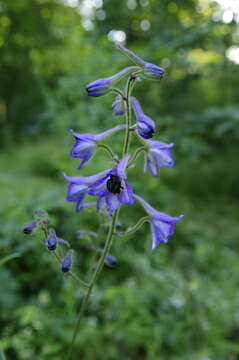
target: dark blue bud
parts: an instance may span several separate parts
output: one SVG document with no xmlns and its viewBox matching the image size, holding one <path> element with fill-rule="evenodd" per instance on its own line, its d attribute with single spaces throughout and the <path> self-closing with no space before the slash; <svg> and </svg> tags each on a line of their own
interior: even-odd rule
<svg viewBox="0 0 239 360">
<path fill-rule="evenodd" d="M 112 255 L 110 254 L 106 257 L 105 262 L 105 263 L 109 266 L 113 267 L 117 265 L 117 261 L 115 257 Z"/>
<path fill-rule="evenodd" d="M 72 255 L 73 251 L 71 250 L 69 250 L 66 255 L 63 259 L 61 266 L 61 271 L 65 273 L 70 271 L 72 266 Z"/>
<path fill-rule="evenodd" d="M 118 221 L 117 221 L 115 226 L 116 230 L 120 230 L 122 226 L 122 224 Z"/>
<path fill-rule="evenodd" d="M 140 104 L 136 98 L 135 97 L 131 97 L 131 101 L 137 120 L 137 128 L 139 135 L 145 139 L 149 139 L 153 137 L 155 129 L 155 124 L 153 120 L 149 117 L 145 115 L 142 109 Z"/>
<path fill-rule="evenodd" d="M 154 133 L 154 127 L 150 122 L 146 120 L 146 121 L 141 120 L 141 121 L 137 123 L 137 128 L 139 135 L 145 139 L 149 139 L 153 137 Z M 147 118 L 146 115 L 145 118 Z"/>
<path fill-rule="evenodd" d="M 47 237 L 46 242 L 48 250 L 53 251 L 56 249 L 57 245 L 57 239 L 56 234 L 54 229 L 50 229 L 48 239 Z"/>
<path fill-rule="evenodd" d="M 38 223 L 38 221 L 34 221 L 26 225 L 23 229 L 24 234 L 31 234 L 33 230 L 37 227 Z"/>
</svg>

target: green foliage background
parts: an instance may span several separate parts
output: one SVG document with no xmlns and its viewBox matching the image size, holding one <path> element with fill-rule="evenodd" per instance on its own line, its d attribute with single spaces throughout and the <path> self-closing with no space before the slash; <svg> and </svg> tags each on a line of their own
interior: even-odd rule
<svg viewBox="0 0 239 360">
<path fill-rule="evenodd" d="M 128 46 L 144 59 L 165 67 L 166 75 L 162 82 L 143 81 L 137 84 L 135 94 L 140 100 L 146 113 L 155 120 L 157 127 L 156 137 L 162 141 L 174 142 L 175 168 L 163 169 L 158 180 L 142 173 L 142 158 L 138 159 L 136 168 L 130 172 L 130 180 L 136 192 L 145 197 L 153 206 L 172 215 L 186 214 L 185 219 L 176 226 L 176 232 L 167 245 L 162 245 L 152 255 L 150 230 L 147 224 L 128 239 L 115 238 L 112 253 L 117 257 L 119 265 L 114 269 L 105 268 L 95 288 L 85 317 L 82 321 L 75 348 L 75 359 L 94 360 L 144 359 L 149 360 L 233 360 L 239 359 L 238 218 L 238 199 L 239 77 L 239 67 L 226 57 L 228 47 L 238 44 L 239 36 L 236 18 L 227 24 L 214 16 L 221 9 L 213 1 L 185 0 L 168 0 L 88 1 L 32 0 L 0 0 L 0 195 L 0 258 L 16 253 L 10 261 L 0 264 L 0 338 L 5 357 L 12 360 L 45 359 L 57 360 L 64 359 L 83 293 L 73 280 L 61 274 L 59 267 L 44 246 L 40 235 L 23 236 L 22 227 L 31 220 L 34 209 L 47 210 L 59 235 L 69 240 L 76 250 L 74 268 L 85 278 L 93 255 L 88 249 L 91 239 L 77 240 L 74 233 L 78 230 L 91 230 L 99 232 L 99 245 L 104 244 L 106 229 L 99 226 L 102 219 L 90 210 L 76 215 L 73 205 L 65 201 L 66 185 L 61 174 L 77 175 L 78 162 L 69 158 L 72 139 L 67 129 L 96 133 L 116 125 L 122 120 L 111 116 L 112 95 L 97 99 L 86 98 L 84 86 L 97 78 L 109 76 L 128 64 L 128 60 L 117 51 L 107 37 L 111 30 L 120 30 L 126 33 Z M 99 153 L 81 173 L 89 175 L 106 168 L 110 163 L 103 153 Z M 139 206 L 122 209 L 121 220 L 124 228 L 135 223 L 143 213 Z M 110 141 L 116 151 L 120 151 L 122 138 L 119 133 Z M 142 20 L 148 20 L 151 26 L 147 31 L 142 30 Z M 91 15 L 86 11 L 91 3 Z"/>
</svg>

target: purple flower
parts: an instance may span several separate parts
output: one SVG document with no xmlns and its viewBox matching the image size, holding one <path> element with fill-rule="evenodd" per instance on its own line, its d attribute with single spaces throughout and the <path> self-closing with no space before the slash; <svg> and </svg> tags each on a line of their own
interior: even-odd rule
<svg viewBox="0 0 239 360">
<path fill-rule="evenodd" d="M 26 225 L 23 229 L 24 234 L 28 234 L 27 235 L 31 234 L 33 230 L 37 227 L 39 221 L 37 220 L 34 221 Z"/>
<path fill-rule="evenodd" d="M 136 64 L 141 67 L 142 71 L 142 72 L 145 77 L 146 78 L 154 80 L 161 80 L 164 74 L 164 70 L 160 67 L 154 64 L 147 62 L 146 62 L 139 57 L 130 50 L 120 44 L 117 44 L 117 47 L 125 54 Z"/>
<path fill-rule="evenodd" d="M 95 204 L 84 204 L 84 201 L 85 197 L 88 193 L 89 186 L 94 183 L 101 178 L 102 179 L 107 179 L 109 170 L 105 170 L 95 175 L 94 175 L 86 177 L 81 176 L 77 177 L 70 177 L 65 174 L 63 174 L 65 179 L 71 183 L 68 185 L 67 198 L 66 196 L 67 201 L 72 202 L 76 202 L 76 211 L 78 212 L 82 210 L 86 207 L 92 206 Z"/>
<path fill-rule="evenodd" d="M 122 98 L 119 94 L 115 99 L 113 103 L 112 104 L 112 114 L 115 116 L 120 116 L 124 115 L 125 110 L 124 107 L 124 103 Z"/>
<path fill-rule="evenodd" d="M 174 163 L 171 152 L 169 149 L 173 147 L 174 145 L 173 143 L 169 144 L 166 144 L 159 141 L 146 140 L 145 142 L 148 146 L 148 150 L 146 154 L 145 155 L 145 164 L 144 169 L 145 173 L 147 170 L 155 177 L 157 177 L 159 173 L 159 168 L 162 167 L 170 167 L 174 166 Z"/>
<path fill-rule="evenodd" d="M 73 250 L 69 250 L 66 255 L 63 259 L 62 261 L 61 268 L 62 272 L 69 272 L 71 270 L 72 264 Z"/>
<path fill-rule="evenodd" d="M 137 130 L 140 136 L 146 139 L 152 138 L 155 130 L 155 125 L 153 120 L 144 114 L 142 109 L 138 101 L 135 97 L 131 97 L 131 101 L 137 120 Z"/>
<path fill-rule="evenodd" d="M 172 217 L 164 213 L 158 211 L 148 204 L 144 199 L 137 195 L 133 196 L 139 201 L 140 201 L 145 210 L 148 214 L 150 216 L 152 239 L 152 251 L 156 250 L 160 242 L 167 243 L 168 241 L 168 237 L 172 235 L 173 235 L 174 231 L 175 223 L 181 220 L 184 216 L 185 215 L 181 215 L 178 217 Z"/>
<path fill-rule="evenodd" d="M 126 125 L 119 125 L 115 127 L 106 131 L 95 135 L 91 134 L 79 134 L 75 132 L 72 130 L 70 130 L 71 134 L 74 136 L 76 141 L 71 150 L 70 154 L 72 158 L 78 158 L 82 160 L 79 167 L 78 168 L 80 171 L 86 162 L 90 160 L 90 159 L 96 151 L 97 143 L 113 133 L 126 127 L 124 126 Z"/>
<path fill-rule="evenodd" d="M 127 67 L 122 70 L 111 77 L 99 79 L 94 81 L 88 85 L 86 86 L 86 90 L 89 96 L 96 97 L 98 97 L 107 94 L 110 90 L 111 85 L 112 85 L 117 81 L 118 81 L 126 75 L 135 71 L 139 70 L 139 66 L 130 66 L 132 67 Z"/>
<path fill-rule="evenodd" d="M 132 205 L 134 202 L 133 192 L 131 186 L 127 181 L 125 171 L 128 163 L 129 155 L 125 155 L 121 160 L 118 165 L 110 170 L 106 176 L 98 180 L 94 183 L 89 186 L 89 194 L 95 196 L 99 196 L 97 204 L 97 211 L 101 211 L 106 208 L 109 213 L 111 214 L 123 204 L 127 204 Z"/>
</svg>

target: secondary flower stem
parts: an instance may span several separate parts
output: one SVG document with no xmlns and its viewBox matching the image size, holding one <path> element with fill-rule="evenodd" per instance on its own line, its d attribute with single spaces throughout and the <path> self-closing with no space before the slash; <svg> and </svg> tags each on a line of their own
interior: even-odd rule
<svg viewBox="0 0 239 360">
<path fill-rule="evenodd" d="M 111 91 L 116 93 L 121 96 L 122 99 L 125 100 L 126 100 L 126 98 L 123 92 L 116 88 L 110 88 Z"/>
<path fill-rule="evenodd" d="M 146 217 L 143 217 L 132 227 L 123 232 L 115 232 L 114 235 L 125 236 L 136 231 L 146 222 L 150 222 L 151 218 L 148 216 L 144 216 Z"/>
<path fill-rule="evenodd" d="M 141 147 L 137 149 L 136 150 L 131 159 L 128 165 L 128 167 L 130 167 L 141 153 L 146 151 L 146 147 L 144 146 Z"/>
<path fill-rule="evenodd" d="M 108 154 L 109 154 L 113 161 L 114 159 L 115 161 L 116 156 L 112 150 L 108 145 L 100 143 L 100 144 L 97 145 L 99 149 L 100 148 L 104 149 Z"/>
<path fill-rule="evenodd" d="M 101 256 L 94 271 L 93 275 L 86 293 L 82 301 L 79 313 L 77 319 L 73 335 L 68 354 L 67 360 L 70 360 L 72 355 L 74 343 L 78 332 L 81 318 L 90 296 L 94 285 L 96 281 L 98 276 L 103 268 L 104 262 L 110 251 L 110 250 L 112 243 L 114 232 L 116 222 L 118 217 L 119 212 L 118 208 L 114 213 L 112 217 L 112 220 L 110 228 L 108 233 L 106 242 Z"/>
</svg>

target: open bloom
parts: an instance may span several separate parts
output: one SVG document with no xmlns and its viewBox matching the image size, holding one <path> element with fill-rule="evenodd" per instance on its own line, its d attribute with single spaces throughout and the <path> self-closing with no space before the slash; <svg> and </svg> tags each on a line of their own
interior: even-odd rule
<svg viewBox="0 0 239 360">
<path fill-rule="evenodd" d="M 168 241 L 168 237 L 174 234 L 175 223 L 181 220 L 184 216 L 185 215 L 181 215 L 178 217 L 172 217 L 164 213 L 158 211 L 148 204 L 144 199 L 137 195 L 133 196 L 141 203 L 145 210 L 148 214 L 150 218 L 151 225 L 152 241 L 152 251 L 156 250 L 160 242 L 167 243 Z"/>
<path fill-rule="evenodd" d="M 125 54 L 136 64 L 141 67 L 142 71 L 142 73 L 145 77 L 146 78 L 154 80 L 161 80 L 164 74 L 164 70 L 160 67 L 154 64 L 147 62 L 146 62 L 139 57 L 130 50 L 120 44 L 117 44 L 117 47 Z"/>
<path fill-rule="evenodd" d="M 67 201 L 72 202 L 76 202 L 76 211 L 78 212 L 89 206 L 94 205 L 94 203 L 84 204 L 85 196 L 88 194 L 89 186 L 94 183 L 101 178 L 102 179 L 106 179 L 108 176 L 109 170 L 105 170 L 101 172 L 91 176 L 85 177 L 82 176 L 70 177 L 65 174 L 63 174 L 65 179 L 71 183 L 68 185 L 67 198 L 66 196 Z"/>
<path fill-rule="evenodd" d="M 138 101 L 135 97 L 131 97 L 131 101 L 137 120 L 137 130 L 140 136 L 146 139 L 152 138 L 155 130 L 155 124 L 153 120 L 144 114 L 142 109 Z"/>
<path fill-rule="evenodd" d="M 94 97 L 98 97 L 107 94 L 110 90 L 110 88 L 113 84 L 121 79 L 128 74 L 136 71 L 139 70 L 139 66 L 130 66 L 132 67 L 127 67 L 122 70 L 114 75 L 110 77 L 99 79 L 92 82 L 88 85 L 86 86 L 86 90 L 88 95 Z"/>
<path fill-rule="evenodd" d="M 75 132 L 72 130 L 70 130 L 71 134 L 74 136 L 76 141 L 71 150 L 70 154 L 72 158 L 77 158 L 81 159 L 81 162 L 79 167 L 78 168 L 79 170 L 82 169 L 85 163 L 90 160 L 90 159 L 96 151 L 97 143 L 101 141 L 108 136 L 115 132 L 124 128 L 125 128 L 125 125 L 119 125 L 115 127 L 106 131 L 95 135 L 91 134 L 79 134 Z"/>
<path fill-rule="evenodd" d="M 159 141 L 147 140 L 145 142 L 148 146 L 148 150 L 146 154 L 145 155 L 145 164 L 144 169 L 145 173 L 147 170 L 155 177 L 157 177 L 159 172 L 159 168 L 162 167 L 170 167 L 174 166 L 174 162 L 173 160 L 171 151 L 169 149 L 173 147 L 174 145 L 173 143 L 169 144 L 164 143 Z"/>
<path fill-rule="evenodd" d="M 129 160 L 129 155 L 125 155 L 118 164 L 117 166 L 109 170 L 108 174 L 89 186 L 88 194 L 95 196 L 99 196 L 97 204 L 97 211 L 102 211 L 105 207 L 110 214 L 120 207 L 122 203 L 132 205 L 134 202 L 133 192 L 131 186 L 126 179 L 126 175 L 125 171 Z"/>
</svg>

